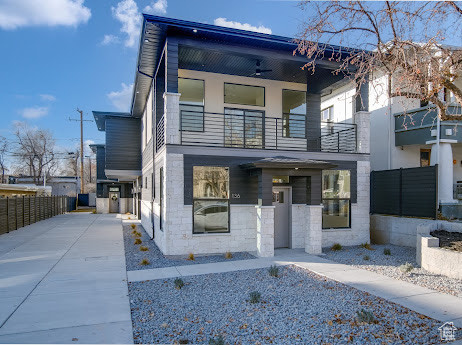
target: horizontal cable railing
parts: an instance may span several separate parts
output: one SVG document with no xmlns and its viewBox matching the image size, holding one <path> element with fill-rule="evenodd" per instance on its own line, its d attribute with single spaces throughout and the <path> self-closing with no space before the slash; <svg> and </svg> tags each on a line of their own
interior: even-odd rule
<svg viewBox="0 0 462 345">
<path fill-rule="evenodd" d="M 356 124 L 322 122 L 320 128 L 311 130 L 306 128 L 306 116 L 296 114 L 283 114 L 282 118 L 269 117 L 254 111 L 249 114 L 223 113 L 216 113 L 186 110 L 180 110 L 180 124 L 181 144 L 186 145 L 263 149 L 270 149 L 304 151 L 315 151 L 318 146 L 321 151 L 332 152 L 356 152 Z"/>
</svg>

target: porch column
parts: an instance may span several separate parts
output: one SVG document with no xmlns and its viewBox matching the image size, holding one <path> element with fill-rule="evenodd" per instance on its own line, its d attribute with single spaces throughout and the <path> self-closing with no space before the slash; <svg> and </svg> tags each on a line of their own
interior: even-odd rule
<svg viewBox="0 0 462 345">
<path fill-rule="evenodd" d="M 356 132 L 357 152 L 360 153 L 370 153 L 370 112 L 364 111 L 359 111 L 354 114 L 354 120 L 356 125 L 356 129 L 357 133 Z"/>
<path fill-rule="evenodd" d="M 314 255 L 322 253 L 322 213 L 323 205 L 306 205 L 306 222 L 305 245 L 305 252 L 309 254 L 314 254 Z"/>
<path fill-rule="evenodd" d="M 440 141 L 439 146 L 439 161 L 438 158 L 438 144 L 436 143 L 432 144 L 431 153 L 430 164 L 433 165 L 438 164 L 438 197 L 440 204 L 451 203 L 457 203 L 453 197 L 453 159 L 452 148 L 451 143 Z"/>
<path fill-rule="evenodd" d="M 258 256 L 263 257 L 270 257 L 274 256 L 274 212 L 275 206 L 261 206 L 257 205 L 259 206 L 255 206 L 257 210 L 257 252 Z"/>
<path fill-rule="evenodd" d="M 164 126 L 165 144 L 174 144 L 181 145 L 180 126 L 179 101 L 180 94 L 178 93 L 164 92 Z"/>
</svg>

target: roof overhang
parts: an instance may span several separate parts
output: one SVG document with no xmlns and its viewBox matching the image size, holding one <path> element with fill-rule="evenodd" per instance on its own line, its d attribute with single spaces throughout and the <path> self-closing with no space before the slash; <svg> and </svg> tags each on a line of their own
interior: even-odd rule
<svg viewBox="0 0 462 345">
<path fill-rule="evenodd" d="M 108 112 L 96 111 L 92 111 L 93 115 L 95 119 L 95 122 L 99 131 L 105 131 L 105 123 L 106 119 L 111 118 L 131 118 L 131 117 L 130 113 L 122 112 Z"/>
<path fill-rule="evenodd" d="M 105 174 L 108 179 L 116 179 L 120 182 L 130 182 L 135 180 L 143 174 L 140 170 L 119 170 L 105 169 Z"/>
<path fill-rule="evenodd" d="M 275 157 L 271 158 L 265 158 L 253 161 L 246 163 L 240 165 L 241 168 L 250 170 L 255 169 L 269 168 L 272 169 L 315 169 L 319 170 L 330 169 L 334 168 L 338 165 L 325 161 L 314 160 L 308 159 L 301 159 L 286 157 Z"/>
</svg>

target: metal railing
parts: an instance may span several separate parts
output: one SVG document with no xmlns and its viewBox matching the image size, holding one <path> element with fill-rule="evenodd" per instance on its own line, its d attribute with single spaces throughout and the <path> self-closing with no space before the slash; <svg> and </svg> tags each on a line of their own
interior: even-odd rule
<svg viewBox="0 0 462 345">
<path fill-rule="evenodd" d="M 162 116 L 158 122 L 156 128 L 156 151 L 157 151 L 164 146 L 165 142 L 165 133 L 164 116 Z"/>
<path fill-rule="evenodd" d="M 307 128 L 305 115 L 285 114 L 280 118 L 264 116 L 262 112 L 253 111 L 249 114 L 219 113 L 185 110 L 180 110 L 180 132 L 182 145 L 194 145 L 201 146 L 283 150 L 308 151 L 315 151 L 318 147 L 321 151 L 330 152 L 356 152 L 356 124 L 345 123 L 321 122 L 320 128 Z M 159 127 L 163 122 L 163 118 L 157 125 L 158 141 L 157 146 L 159 149 L 159 133 L 165 129 Z"/>
<path fill-rule="evenodd" d="M 453 194 L 454 199 L 462 200 L 462 183 L 460 182 L 458 182 L 453 185 L 453 189 L 454 195 Z"/>
</svg>

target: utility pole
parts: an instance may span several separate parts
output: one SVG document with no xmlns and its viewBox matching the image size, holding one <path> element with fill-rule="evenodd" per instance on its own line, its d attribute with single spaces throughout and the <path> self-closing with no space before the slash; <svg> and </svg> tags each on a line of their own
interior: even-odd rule
<svg viewBox="0 0 462 345">
<path fill-rule="evenodd" d="M 91 123 L 91 120 L 84 120 L 83 117 L 83 111 L 78 108 L 76 110 L 80 115 L 80 119 L 73 119 L 69 118 L 69 121 L 80 121 L 80 130 L 81 134 L 80 139 L 80 164 L 81 162 L 80 171 L 80 180 L 81 178 L 80 184 L 81 194 L 84 194 L 84 162 L 83 141 L 83 122 L 87 121 Z"/>
</svg>

